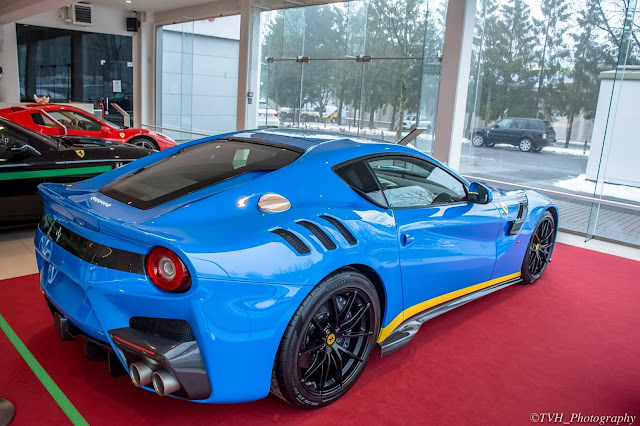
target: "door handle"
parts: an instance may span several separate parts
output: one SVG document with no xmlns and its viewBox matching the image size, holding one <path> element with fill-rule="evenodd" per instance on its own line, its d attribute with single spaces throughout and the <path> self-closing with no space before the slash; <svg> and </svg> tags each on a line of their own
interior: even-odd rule
<svg viewBox="0 0 640 426">
<path fill-rule="evenodd" d="M 405 233 L 406 234 L 402 234 L 401 244 L 406 247 L 407 246 L 411 245 L 414 241 L 414 237 L 410 235 Z"/>
</svg>

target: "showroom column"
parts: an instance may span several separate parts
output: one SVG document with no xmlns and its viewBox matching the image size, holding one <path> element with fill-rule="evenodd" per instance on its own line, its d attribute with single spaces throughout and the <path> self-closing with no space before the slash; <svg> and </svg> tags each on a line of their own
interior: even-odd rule
<svg viewBox="0 0 640 426">
<path fill-rule="evenodd" d="M 237 114 L 237 122 L 236 126 L 237 130 L 257 128 L 257 106 L 259 101 L 256 97 L 258 93 L 259 86 L 260 64 L 260 50 L 259 35 L 260 25 L 259 10 L 255 10 L 252 6 L 251 0 L 240 0 L 240 6 L 241 16 L 239 50 L 238 73 Z M 251 92 L 252 97 L 248 96 Z"/>
<path fill-rule="evenodd" d="M 433 156 L 455 170 L 459 170 L 462 140 L 469 80 L 475 18 L 476 6 L 476 0 L 449 0 L 447 9 L 445 33 L 442 60 L 442 64 L 433 152 Z"/>
<path fill-rule="evenodd" d="M 155 38 L 154 13 L 148 12 L 143 12 L 138 14 L 140 25 L 138 31 L 133 38 L 133 92 L 133 109 L 134 113 L 133 122 L 133 127 L 140 127 L 144 124 L 156 125 L 155 114 L 155 108 L 156 104 L 155 97 L 155 82 L 156 78 L 154 42 Z"/>
<path fill-rule="evenodd" d="M 14 22 L 9 24 L 0 25 L 0 65 L 3 70 L 3 74 L 0 80 L 0 103 L 10 103 L 14 104 L 20 102 L 20 92 L 18 72 L 17 49 L 16 31 Z"/>
</svg>

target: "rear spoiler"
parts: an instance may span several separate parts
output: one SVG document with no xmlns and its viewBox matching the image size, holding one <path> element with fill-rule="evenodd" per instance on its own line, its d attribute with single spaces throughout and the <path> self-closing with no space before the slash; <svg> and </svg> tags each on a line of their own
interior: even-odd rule
<svg viewBox="0 0 640 426">
<path fill-rule="evenodd" d="M 402 145 L 405 146 L 407 145 L 414 140 L 427 129 L 424 128 L 416 128 L 410 132 L 403 138 L 398 142 L 398 145 Z"/>
</svg>

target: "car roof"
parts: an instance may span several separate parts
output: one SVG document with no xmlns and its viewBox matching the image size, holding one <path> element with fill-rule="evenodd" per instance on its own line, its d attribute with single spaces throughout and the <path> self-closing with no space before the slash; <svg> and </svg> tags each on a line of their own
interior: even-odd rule
<svg viewBox="0 0 640 426">
<path fill-rule="evenodd" d="M 520 117 L 503 117 L 503 119 L 514 119 L 527 120 L 544 121 L 544 120 L 536 118 Z"/>
<path fill-rule="evenodd" d="M 278 128 L 274 129 L 246 130 L 234 133 L 230 137 L 249 139 L 260 142 L 280 144 L 289 146 L 307 151 L 318 145 L 332 142 L 339 141 L 341 146 L 356 146 L 365 143 L 385 144 L 379 140 L 337 134 L 327 132 L 289 128 Z"/>
</svg>

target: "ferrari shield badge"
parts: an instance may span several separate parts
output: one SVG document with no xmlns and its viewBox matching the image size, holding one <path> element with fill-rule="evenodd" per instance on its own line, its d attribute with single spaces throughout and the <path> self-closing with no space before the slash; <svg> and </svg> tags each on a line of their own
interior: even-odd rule
<svg viewBox="0 0 640 426">
<path fill-rule="evenodd" d="M 75 153 L 81 158 L 83 158 L 85 155 L 85 151 L 83 150 L 75 150 Z"/>
<path fill-rule="evenodd" d="M 120 132 L 119 135 L 121 138 L 125 138 L 125 134 L 124 132 Z"/>
<path fill-rule="evenodd" d="M 501 202 L 500 205 L 505 213 L 506 214 L 508 215 L 508 206 L 503 202 Z"/>
</svg>

